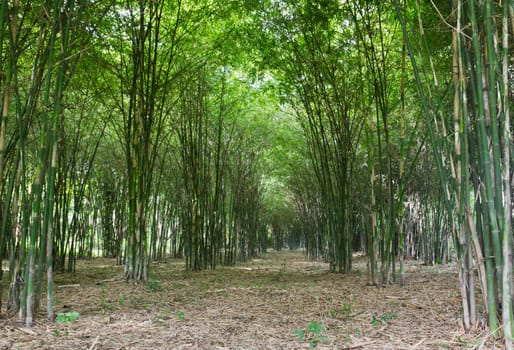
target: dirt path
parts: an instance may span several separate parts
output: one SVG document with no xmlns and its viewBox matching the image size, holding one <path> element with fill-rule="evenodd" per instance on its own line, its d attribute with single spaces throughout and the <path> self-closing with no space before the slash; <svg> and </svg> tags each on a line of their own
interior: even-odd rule
<svg viewBox="0 0 514 350">
<path fill-rule="evenodd" d="M 69 323 L 49 323 L 40 318 L 32 329 L 27 329 L 12 320 L 0 320 L 0 349 L 277 349 L 308 349 L 312 346 L 318 349 L 483 349 L 502 348 L 480 334 L 465 335 L 459 326 L 460 305 L 457 275 L 453 266 L 423 266 L 413 263 L 407 264 L 407 278 L 405 287 L 394 285 L 379 289 L 366 285 L 365 259 L 357 260 L 351 275 L 330 274 L 326 264 L 306 261 L 300 252 L 281 252 L 268 254 L 247 264 L 196 273 L 186 273 L 182 262 L 173 260 L 152 265 L 152 279 L 146 284 L 133 284 L 122 281 L 123 267 L 116 267 L 113 260 L 98 259 L 80 263 L 76 274 L 57 275 L 56 280 L 56 312 L 78 312 L 80 317 Z"/>
</svg>

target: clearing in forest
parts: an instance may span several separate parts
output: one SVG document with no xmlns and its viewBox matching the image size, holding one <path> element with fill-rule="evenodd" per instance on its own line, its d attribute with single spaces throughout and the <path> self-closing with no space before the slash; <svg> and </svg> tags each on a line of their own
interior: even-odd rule
<svg viewBox="0 0 514 350">
<path fill-rule="evenodd" d="M 348 275 L 329 273 L 327 264 L 306 260 L 302 252 L 269 252 L 250 262 L 232 267 L 221 267 L 213 271 L 187 272 L 181 259 L 152 264 L 151 278 L 148 282 L 137 284 L 123 280 L 123 266 L 115 266 L 114 260 L 100 259 L 78 262 L 76 274 L 61 274 L 56 276 L 55 301 L 60 323 L 46 321 L 42 312 L 33 329 L 28 329 L 11 319 L 2 319 L 0 325 L 0 349 L 310 349 L 474 349 L 500 347 L 481 333 L 464 334 L 460 325 L 461 305 L 456 267 L 450 265 L 424 266 L 415 262 L 407 263 L 406 286 L 392 285 L 382 288 L 367 286 L 366 258 L 355 258 L 354 271 Z M 78 313 L 78 318 L 73 319 L 73 312 Z"/>
</svg>

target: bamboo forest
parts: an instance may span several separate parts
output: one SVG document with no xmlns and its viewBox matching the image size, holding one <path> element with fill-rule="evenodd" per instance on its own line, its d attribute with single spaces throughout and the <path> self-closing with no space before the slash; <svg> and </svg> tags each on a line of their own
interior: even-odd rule
<svg viewBox="0 0 514 350">
<path fill-rule="evenodd" d="M 0 0 L 0 349 L 513 349 L 514 309 L 512 226 L 513 130 L 510 119 L 514 96 L 514 0 Z"/>
</svg>

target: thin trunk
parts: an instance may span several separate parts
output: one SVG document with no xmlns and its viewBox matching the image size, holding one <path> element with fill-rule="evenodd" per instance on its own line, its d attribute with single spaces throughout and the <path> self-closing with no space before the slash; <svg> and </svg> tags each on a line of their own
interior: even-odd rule
<svg viewBox="0 0 514 350">
<path fill-rule="evenodd" d="M 491 113 L 496 113 L 496 111 L 490 111 L 488 103 L 489 97 L 488 92 L 494 87 L 483 84 L 484 72 L 482 68 L 482 61 L 481 46 L 479 42 L 480 37 L 474 1 L 469 3 L 472 32 L 472 45 L 474 54 L 476 95 L 478 107 L 477 115 L 479 146 L 479 150 L 483 180 L 483 187 L 481 192 L 483 193 L 485 202 L 485 211 L 483 214 L 487 220 L 489 227 L 484 228 L 484 248 L 486 256 L 487 281 L 488 295 L 488 322 L 492 334 L 497 335 L 499 327 L 497 316 L 497 306 L 495 281 L 495 275 L 502 276 L 502 253 L 500 248 L 499 233 L 495 204 L 495 197 L 493 184 L 494 178 L 491 174 L 491 157 L 489 151 L 489 138 L 487 134 L 486 118 L 488 118 L 490 124 L 495 124 L 497 120 L 491 120 Z M 493 144 L 498 143 L 497 136 L 493 136 Z M 493 261 L 493 253 L 496 258 Z M 486 9 L 490 6 L 486 5 Z M 501 295 L 501 290 L 498 295 Z M 485 2 L 488 4 L 489 0 Z"/>
<path fill-rule="evenodd" d="M 0 184 L 1 186 L 4 178 L 4 172 L 6 153 L 6 131 L 9 115 L 9 104 L 13 89 L 12 82 L 17 58 L 15 57 L 17 44 L 17 17 L 15 15 L 20 1 L 16 0 L 13 5 L 13 14 L 10 21 L 10 37 L 9 56 L 7 60 L 7 66 L 5 79 L 2 85 L 2 109 L 0 117 Z M 4 202 L 0 204 L 4 214 L 1 219 L 0 244 L 0 262 L 3 261 L 4 246 L 7 240 L 7 221 L 12 190 L 9 185 L 8 196 Z M 3 43 L 6 31 L 6 25 L 5 21 L 8 10 L 8 0 L 3 0 L 0 6 L 0 43 Z M 3 290 L 2 278 L 4 270 L 0 269 L 0 310 L 1 310 Z M 0 46 L 0 55 L 4 52 Z M 0 57 L 0 60 L 4 57 Z"/>
<path fill-rule="evenodd" d="M 505 343 L 506 350 L 513 350 L 513 318 L 512 293 L 513 289 L 512 284 L 512 237 L 511 230 L 512 226 L 511 221 L 512 212 L 511 191 L 511 184 L 510 147 L 512 143 L 510 119 L 510 104 L 509 93 L 510 89 L 509 72 L 509 33 L 508 23 L 509 17 L 509 1 L 504 1 L 503 8 L 502 31 L 502 44 L 503 48 L 502 57 L 502 89 L 503 98 L 502 102 L 503 122 L 503 164 L 502 169 L 503 191 L 503 207 L 504 211 L 503 216 L 503 232 L 501 232 L 503 239 L 502 243 L 503 249 L 503 259 L 504 263 L 502 279 L 503 297 L 502 314 L 503 332 Z M 510 4 L 512 10 L 512 1 Z"/>
<path fill-rule="evenodd" d="M 49 224 L 46 239 L 47 239 L 46 250 L 46 257 L 47 279 L 47 319 L 52 321 L 54 316 L 53 299 L 53 232 L 53 225 Z M 50 172 L 51 173 L 50 180 L 53 183 L 57 169 L 57 144 L 55 141 L 52 153 L 51 169 Z M 54 201 L 54 195 L 53 186 L 50 187 L 48 196 L 50 207 L 49 212 L 53 213 L 52 209 Z"/>
</svg>

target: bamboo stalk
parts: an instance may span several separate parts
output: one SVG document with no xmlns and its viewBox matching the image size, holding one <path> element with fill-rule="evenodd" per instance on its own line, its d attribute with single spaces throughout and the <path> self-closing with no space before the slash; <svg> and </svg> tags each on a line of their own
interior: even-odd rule
<svg viewBox="0 0 514 350">
<path fill-rule="evenodd" d="M 510 89 L 509 70 L 509 1 L 504 1 L 503 7 L 502 30 L 502 69 L 503 87 L 502 91 L 503 97 L 502 103 L 503 111 L 503 165 L 502 169 L 503 191 L 503 207 L 504 211 L 503 218 L 504 219 L 502 236 L 503 256 L 504 263 L 502 279 L 503 281 L 503 295 L 502 316 L 504 343 L 507 350 L 513 350 L 513 325 L 512 284 L 512 238 L 511 231 L 512 227 L 511 218 L 512 213 L 511 200 L 511 181 L 510 172 L 511 168 L 510 163 L 511 158 L 510 149 L 512 143 L 510 117 L 510 104 L 509 93 Z M 511 9 L 514 4 L 511 3 Z"/>
<path fill-rule="evenodd" d="M 4 177 L 5 158 L 6 148 L 6 131 L 9 114 L 9 103 L 13 88 L 12 83 L 16 63 L 14 62 L 16 58 L 14 53 L 17 41 L 17 21 L 14 16 L 10 23 L 10 44 L 6 72 L 2 86 L 2 110 L 0 116 L 0 186 Z M 0 237 L 0 247 L 4 247 L 8 238 L 7 234 L 8 212 L 9 212 L 14 180 L 8 187 L 7 197 L 2 205 L 4 215 L 2 215 Z M 7 11 L 8 1 L 4 0 L 0 6 L 0 43 L 3 44 L 6 30 L 6 25 L 5 20 Z M 4 270 L 0 269 L 0 310 L 1 312 L 3 289 L 2 279 Z M 2 61 L 3 49 L 3 45 L 0 45 L 0 61 Z M 3 261 L 3 249 L 0 250 L 0 261 Z"/>
<path fill-rule="evenodd" d="M 41 232 L 41 207 L 44 181 L 48 170 L 49 148 L 49 141 L 51 141 L 51 134 L 49 126 L 48 112 L 44 112 L 43 129 L 41 133 L 41 146 L 39 158 L 39 168 L 32 186 L 33 198 L 31 212 L 31 225 L 30 230 L 28 260 L 26 266 L 27 282 L 22 295 L 25 300 L 26 297 L 25 314 L 25 322 L 28 327 L 32 326 L 34 318 L 34 311 L 35 301 L 34 290 L 35 274 L 36 244 L 39 238 L 38 237 Z M 49 51 L 47 64 L 48 70 L 44 96 L 44 104 L 49 106 L 52 78 L 52 73 L 54 69 L 54 57 L 55 45 L 58 28 L 58 17 L 61 5 L 59 1 L 55 1 L 52 13 L 52 23 L 51 34 L 47 45 Z M 38 267 L 43 270 L 43 265 Z M 45 251 L 38 253 L 43 255 Z"/>
<path fill-rule="evenodd" d="M 497 220 L 495 204 L 495 197 L 493 189 L 493 180 L 490 169 L 491 165 L 491 161 L 488 146 L 488 139 L 486 121 L 486 110 L 488 95 L 488 90 L 493 87 L 484 86 L 483 81 L 483 76 L 481 46 L 479 42 L 479 38 L 478 25 L 474 0 L 469 3 L 472 32 L 472 45 L 475 58 L 475 75 L 476 93 L 478 108 L 477 114 L 479 145 L 479 153 L 480 155 L 483 180 L 483 191 L 486 208 L 484 215 L 487 215 L 488 223 L 491 229 L 487 228 L 483 231 L 487 274 L 488 302 L 488 314 L 489 326 L 493 335 L 497 335 L 499 328 L 496 312 L 497 312 L 497 305 L 494 281 L 494 271 L 496 266 L 497 272 L 501 277 L 501 252 L 499 238 L 499 230 Z M 489 113 L 491 124 L 497 123 Z M 497 260 L 493 260 L 493 250 L 494 248 L 494 253 Z M 493 248 L 489 248 L 492 241 Z M 486 0 L 487 4 L 491 0 Z M 498 140 L 493 140 L 494 144 Z"/>
</svg>

